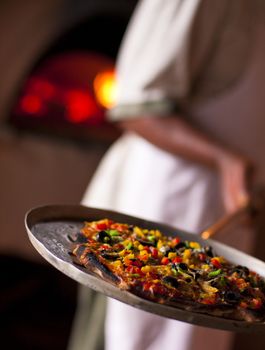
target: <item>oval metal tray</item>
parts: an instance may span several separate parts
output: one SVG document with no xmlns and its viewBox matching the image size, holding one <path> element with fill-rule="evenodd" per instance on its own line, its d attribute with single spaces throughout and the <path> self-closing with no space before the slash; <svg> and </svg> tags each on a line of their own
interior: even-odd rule
<svg viewBox="0 0 265 350">
<path fill-rule="evenodd" d="M 90 221 L 108 218 L 120 222 L 137 225 L 144 228 L 155 228 L 160 230 L 165 234 L 172 235 L 176 235 L 185 240 L 196 240 L 202 245 L 211 245 L 219 255 L 223 256 L 233 263 L 247 266 L 265 278 L 265 263 L 255 258 L 228 246 L 212 240 L 204 240 L 197 236 L 160 223 L 153 222 L 116 212 L 78 205 L 50 205 L 32 209 L 25 215 L 25 224 L 30 241 L 41 256 L 57 269 L 76 281 L 101 293 L 137 308 L 162 316 L 201 326 L 225 330 L 245 332 L 261 331 L 265 331 L 265 323 L 259 322 L 252 323 L 243 321 L 236 321 L 197 312 L 193 312 L 174 307 L 163 305 L 143 299 L 131 293 L 121 290 L 117 287 L 92 274 L 86 269 L 75 264 L 69 254 L 71 243 L 68 238 L 69 234 L 77 233 L 83 225 L 83 221 Z"/>
</svg>

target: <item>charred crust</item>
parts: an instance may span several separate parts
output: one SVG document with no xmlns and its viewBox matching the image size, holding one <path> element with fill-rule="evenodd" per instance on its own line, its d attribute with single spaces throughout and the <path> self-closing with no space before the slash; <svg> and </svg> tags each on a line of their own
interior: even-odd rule
<svg viewBox="0 0 265 350">
<path fill-rule="evenodd" d="M 119 284 L 120 282 L 120 278 L 115 275 L 108 267 L 101 262 L 100 262 L 95 253 L 89 251 L 85 254 L 84 258 L 85 262 L 85 266 L 90 265 L 90 266 L 94 272 L 98 273 L 100 277 L 108 279 L 110 281 L 116 283 L 114 284 Z"/>
</svg>

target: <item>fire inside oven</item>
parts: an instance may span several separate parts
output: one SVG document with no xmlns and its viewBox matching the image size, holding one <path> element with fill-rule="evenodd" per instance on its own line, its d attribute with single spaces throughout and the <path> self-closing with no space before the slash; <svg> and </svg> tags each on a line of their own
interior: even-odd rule
<svg viewBox="0 0 265 350">
<path fill-rule="evenodd" d="M 36 132 L 42 132 L 54 136 L 58 136 L 86 141 L 98 139 L 105 141 L 112 141 L 119 133 L 106 119 L 106 111 L 114 105 L 117 91 L 115 71 L 115 61 L 122 37 L 127 24 L 127 19 L 110 17 L 92 18 L 80 24 L 60 38 L 46 54 L 38 61 L 30 74 L 25 79 L 20 90 L 10 118 L 10 123 L 19 130 L 30 130 Z"/>
</svg>

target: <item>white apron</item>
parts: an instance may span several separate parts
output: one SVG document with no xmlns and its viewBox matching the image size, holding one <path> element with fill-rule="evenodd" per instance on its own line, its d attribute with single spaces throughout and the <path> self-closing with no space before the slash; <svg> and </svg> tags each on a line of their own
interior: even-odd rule
<svg viewBox="0 0 265 350">
<path fill-rule="evenodd" d="M 97 171 L 84 199 L 84 203 L 102 208 L 115 210 L 152 220 L 168 223 L 192 232 L 197 232 L 218 218 L 222 212 L 218 188 L 218 178 L 208 170 L 177 158 L 155 147 L 136 135 L 128 134 L 123 136 L 111 147 Z M 263 32 L 260 36 L 250 65 L 246 74 L 238 84 L 222 95 L 203 105 L 194 106 L 191 111 L 194 119 L 199 122 L 213 134 L 221 135 L 225 141 L 247 153 L 260 165 L 259 178 L 265 181 L 265 166 L 264 162 L 265 146 L 265 95 L 264 91 L 265 71 L 265 43 L 263 39 L 265 32 L 263 27 Z M 107 307 L 106 330 L 106 350 L 160 350 L 164 348 L 169 348 L 175 350 L 201 349 L 206 350 L 222 350 L 229 349 L 231 342 L 231 333 L 199 327 L 193 327 L 188 324 L 164 318 L 144 312 L 138 310 L 109 298 Z M 241 231 L 240 240 L 235 236 L 238 248 L 246 251 L 249 246 L 249 236 L 243 237 Z M 196 347 L 194 347 L 194 336 L 196 336 Z"/>
</svg>

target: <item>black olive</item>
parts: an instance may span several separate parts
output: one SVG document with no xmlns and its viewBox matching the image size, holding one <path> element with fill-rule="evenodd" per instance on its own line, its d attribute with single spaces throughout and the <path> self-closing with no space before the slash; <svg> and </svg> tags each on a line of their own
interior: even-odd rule
<svg viewBox="0 0 265 350">
<path fill-rule="evenodd" d="M 110 235 L 105 231 L 101 230 L 103 231 L 99 231 L 96 236 L 96 240 L 99 242 L 106 243 L 110 241 L 111 239 Z"/>
<path fill-rule="evenodd" d="M 242 292 L 241 290 L 241 295 L 246 296 L 251 296 L 251 290 L 248 288 L 244 289 Z"/>
<path fill-rule="evenodd" d="M 197 270 L 189 268 L 191 269 L 188 270 L 188 274 L 192 276 L 195 281 L 197 281 L 200 276 L 201 278 L 201 275 Z"/>
<path fill-rule="evenodd" d="M 186 247 L 186 244 L 183 242 L 179 242 L 174 248 L 175 250 L 179 250 L 178 249 Z"/>
<path fill-rule="evenodd" d="M 170 276 L 166 276 L 162 278 L 162 281 L 165 283 L 170 285 L 175 288 L 178 288 L 179 284 L 178 280 L 174 277 Z"/>
<path fill-rule="evenodd" d="M 237 304 L 239 302 L 240 298 L 240 294 L 232 291 L 224 291 L 223 295 L 224 299 L 227 303 L 233 304 Z"/>
<path fill-rule="evenodd" d="M 214 256 L 213 251 L 211 246 L 208 246 L 204 247 L 204 250 L 205 254 L 209 256 L 209 257 L 213 257 Z"/>
<path fill-rule="evenodd" d="M 142 245 L 153 246 L 155 247 L 156 246 L 156 242 L 154 241 L 145 240 L 138 237 L 137 238 L 137 239 Z"/>
<path fill-rule="evenodd" d="M 165 256 L 169 256 L 167 255 L 171 252 L 175 252 L 176 251 L 172 248 L 166 247 L 168 248 L 165 248 L 164 252 Z"/>
<path fill-rule="evenodd" d="M 201 274 L 197 272 L 196 272 L 194 276 L 194 280 L 197 281 L 201 276 Z"/>
<path fill-rule="evenodd" d="M 238 265 L 234 267 L 233 272 L 237 272 L 240 277 L 246 278 L 249 274 L 249 269 L 247 267 L 239 265 Z"/>
<path fill-rule="evenodd" d="M 249 275 L 249 269 L 248 268 L 244 266 L 243 268 L 243 272 L 244 271 L 246 275 Z"/>
<path fill-rule="evenodd" d="M 102 257 L 109 260 L 117 260 L 115 259 L 119 258 L 119 254 L 114 252 L 115 253 L 109 253 L 105 251 L 104 250 L 101 254 Z"/>
<path fill-rule="evenodd" d="M 211 286 L 219 289 L 220 287 L 220 282 L 218 278 L 219 277 L 215 278 L 209 281 L 209 283 Z"/>
<path fill-rule="evenodd" d="M 187 271 L 188 269 L 188 265 L 185 263 L 178 263 L 180 264 L 176 265 L 184 271 Z"/>
</svg>

